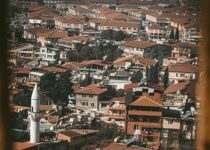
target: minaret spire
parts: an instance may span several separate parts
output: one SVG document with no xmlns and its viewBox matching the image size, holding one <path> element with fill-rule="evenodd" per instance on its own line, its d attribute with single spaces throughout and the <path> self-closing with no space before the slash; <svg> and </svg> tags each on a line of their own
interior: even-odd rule
<svg viewBox="0 0 210 150">
<path fill-rule="evenodd" d="M 29 111 L 30 125 L 30 141 L 31 143 L 35 143 L 39 142 L 40 126 L 40 120 L 41 116 L 40 109 L 40 97 L 39 93 L 38 86 L 39 85 L 35 84 L 32 94 L 31 99 L 31 111 Z"/>
</svg>

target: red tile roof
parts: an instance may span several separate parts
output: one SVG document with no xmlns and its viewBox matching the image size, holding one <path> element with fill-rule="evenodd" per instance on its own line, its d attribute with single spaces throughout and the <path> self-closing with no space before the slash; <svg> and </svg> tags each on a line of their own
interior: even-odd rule
<svg viewBox="0 0 210 150">
<path fill-rule="evenodd" d="M 163 105 L 162 101 L 160 99 L 158 100 L 151 99 L 154 97 L 152 96 L 142 96 L 130 104 L 132 106 L 137 106 L 152 107 L 162 107 Z"/>
<path fill-rule="evenodd" d="M 101 88 L 97 87 L 97 84 L 94 84 L 90 85 L 84 88 L 81 88 L 75 91 L 74 93 L 79 94 L 88 94 L 95 95 L 99 95 L 105 92 L 106 92 L 106 90 Z"/>
<path fill-rule="evenodd" d="M 122 46 L 129 47 L 139 48 L 142 49 L 155 46 L 156 45 L 158 45 L 156 43 L 151 41 L 147 41 L 133 40 L 134 41 L 130 41 L 126 43 L 123 43 Z"/>
<path fill-rule="evenodd" d="M 52 66 L 47 66 L 49 67 L 43 67 L 42 70 L 50 72 L 63 73 L 69 70 L 64 68 Z"/>
<path fill-rule="evenodd" d="M 102 60 L 85 60 L 81 62 L 80 65 L 94 65 L 105 66 L 108 64 L 103 63 Z"/>
<path fill-rule="evenodd" d="M 168 67 L 168 71 L 170 72 L 174 72 L 189 73 L 197 73 L 199 71 L 198 68 L 198 67 L 188 63 L 185 63 L 181 64 L 176 64 Z"/>
<path fill-rule="evenodd" d="M 39 143 L 35 143 L 35 144 L 28 142 L 14 142 L 13 145 L 13 149 L 16 150 L 26 150 L 32 148 L 36 148 L 37 146 L 38 144 L 39 146 Z"/>
<path fill-rule="evenodd" d="M 124 89 L 127 93 L 129 91 L 133 91 L 133 88 L 137 88 L 139 83 L 132 83 L 130 84 L 126 84 L 124 87 Z"/>
<path fill-rule="evenodd" d="M 42 33 L 38 33 L 39 38 L 40 37 L 51 38 L 56 38 L 54 39 L 58 38 L 56 39 L 68 37 L 68 33 L 67 32 L 55 31 L 49 31 L 51 32 Z"/>
<path fill-rule="evenodd" d="M 175 84 L 170 85 L 164 92 L 164 94 L 168 94 L 173 93 L 179 91 L 185 90 L 187 87 L 191 82 L 189 81 L 185 81 L 187 82 L 183 82 Z"/>
<path fill-rule="evenodd" d="M 132 55 L 130 56 L 122 57 L 118 59 L 113 62 L 114 65 L 124 65 L 125 62 L 131 62 L 136 64 L 140 64 L 146 67 L 149 66 L 153 65 L 157 63 L 155 60 L 147 58 L 139 57 L 141 56 Z"/>
<path fill-rule="evenodd" d="M 176 47 L 185 48 L 198 48 L 198 45 L 188 42 L 180 42 L 172 44 L 172 47 Z"/>
<path fill-rule="evenodd" d="M 16 68 L 14 71 L 15 74 L 29 74 L 31 70 L 27 68 Z"/>
<path fill-rule="evenodd" d="M 112 144 L 108 146 L 103 148 L 103 150 L 147 150 L 145 148 L 139 147 L 128 147 L 125 145 L 114 143 L 112 143 Z"/>
</svg>

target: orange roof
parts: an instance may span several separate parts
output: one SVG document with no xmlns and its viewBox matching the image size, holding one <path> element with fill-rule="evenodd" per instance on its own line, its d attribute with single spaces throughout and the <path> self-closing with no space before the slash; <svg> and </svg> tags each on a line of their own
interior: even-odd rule
<svg viewBox="0 0 210 150">
<path fill-rule="evenodd" d="M 142 49 L 150 47 L 157 45 L 155 42 L 149 41 L 143 41 L 137 40 L 134 40 L 130 41 L 126 43 L 122 44 L 123 46 L 130 47 L 138 48 Z"/>
<path fill-rule="evenodd" d="M 147 58 L 139 57 L 141 56 L 132 55 L 130 56 L 122 57 L 118 59 L 113 62 L 114 65 L 124 65 L 125 62 L 131 62 L 136 64 L 140 64 L 146 67 L 149 66 L 153 65 L 157 62 L 155 60 Z"/>
<path fill-rule="evenodd" d="M 98 131 L 98 130 L 84 129 L 69 129 L 72 131 L 78 133 L 82 135 L 92 134 L 93 133 L 97 133 Z"/>
<path fill-rule="evenodd" d="M 176 64 L 168 67 L 168 71 L 170 72 L 174 72 L 189 73 L 197 73 L 198 71 L 198 67 L 193 65 L 189 63 L 185 63 L 181 64 Z"/>
<path fill-rule="evenodd" d="M 69 15 L 68 16 L 60 17 L 56 17 L 55 19 L 62 22 L 62 23 L 77 24 L 84 24 L 85 22 L 84 18 L 80 17 L 82 16 L 77 16 Z"/>
<path fill-rule="evenodd" d="M 97 84 L 94 84 L 90 85 L 84 88 L 81 88 L 75 91 L 74 93 L 79 94 L 88 94 L 95 95 L 99 95 L 105 92 L 106 92 L 106 90 L 101 88 L 97 87 Z"/>
<path fill-rule="evenodd" d="M 133 88 L 139 87 L 138 86 L 139 83 L 132 83 L 130 84 L 126 84 L 124 87 L 124 89 L 127 93 L 129 91 L 133 91 Z"/>
<path fill-rule="evenodd" d="M 190 81 L 185 81 L 187 82 L 176 83 L 178 84 L 173 84 L 168 87 L 167 88 L 164 92 L 164 94 L 175 93 L 173 92 L 185 90 L 190 83 Z"/>
<path fill-rule="evenodd" d="M 36 148 L 38 144 L 39 145 L 41 143 L 37 143 L 33 144 L 35 143 L 25 142 L 14 142 L 13 145 L 13 149 L 16 150 L 26 150 L 30 148 Z"/>
<path fill-rule="evenodd" d="M 48 28 L 31 28 L 27 30 L 26 31 L 33 34 L 42 33 L 46 33 L 50 31 Z"/>
<path fill-rule="evenodd" d="M 163 105 L 161 101 L 162 100 L 155 100 L 151 99 L 152 97 L 152 95 L 150 99 L 149 96 L 142 96 L 130 104 L 132 106 L 137 106 L 152 107 L 162 107 Z"/>
<path fill-rule="evenodd" d="M 62 38 L 61 40 L 65 41 L 76 42 L 86 43 L 92 40 L 87 37 L 77 36 L 72 36 L 70 37 Z"/>
<path fill-rule="evenodd" d="M 67 32 L 55 31 L 49 31 L 51 32 L 42 33 L 38 33 L 38 36 L 48 38 L 63 38 L 68 37 L 68 33 Z"/>
<path fill-rule="evenodd" d="M 176 47 L 187 48 L 198 48 L 198 45 L 188 42 L 180 42 L 172 44 L 172 47 Z"/>
<path fill-rule="evenodd" d="M 102 62 L 104 61 L 100 60 L 85 60 L 81 62 L 80 65 L 94 65 L 92 64 L 102 66 L 104 66 L 108 65 Z"/>
<path fill-rule="evenodd" d="M 30 69 L 26 68 L 16 68 L 14 72 L 14 73 L 19 74 L 29 74 L 30 73 Z"/>
<path fill-rule="evenodd" d="M 64 68 L 52 66 L 47 66 L 49 67 L 44 67 L 41 69 L 47 71 L 52 72 L 63 73 L 69 70 Z"/>
</svg>

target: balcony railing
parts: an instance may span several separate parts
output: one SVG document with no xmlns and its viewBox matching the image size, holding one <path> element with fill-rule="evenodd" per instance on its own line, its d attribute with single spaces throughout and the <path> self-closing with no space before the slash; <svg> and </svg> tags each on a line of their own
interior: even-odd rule
<svg viewBox="0 0 210 150">
<path fill-rule="evenodd" d="M 143 111 L 133 110 L 129 110 L 128 113 L 128 115 L 132 115 L 145 116 L 157 116 L 161 117 L 162 116 L 162 112 L 154 111 Z"/>
</svg>

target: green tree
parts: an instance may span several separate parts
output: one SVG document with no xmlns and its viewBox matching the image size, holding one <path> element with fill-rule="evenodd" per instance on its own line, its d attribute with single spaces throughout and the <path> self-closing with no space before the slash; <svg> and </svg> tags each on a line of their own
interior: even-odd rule
<svg viewBox="0 0 210 150">
<path fill-rule="evenodd" d="M 51 73 L 44 75 L 41 79 L 40 84 L 40 88 L 42 91 L 46 91 L 48 96 L 52 99 L 55 104 L 59 104 L 66 105 L 68 102 L 68 97 L 72 92 L 72 86 L 73 84 L 71 83 L 70 78 L 71 74 L 68 72 L 60 74 Z"/>
<path fill-rule="evenodd" d="M 169 39 L 174 40 L 174 31 L 172 27 L 170 34 Z"/>
<path fill-rule="evenodd" d="M 178 41 L 179 41 L 179 30 L 180 29 L 176 28 L 175 36 L 175 40 Z"/>
<path fill-rule="evenodd" d="M 169 81 L 169 75 L 168 68 L 166 68 L 166 69 L 163 76 L 163 80 L 164 88 L 167 88 Z"/>
<path fill-rule="evenodd" d="M 115 33 L 114 31 L 113 38 L 113 39 L 117 41 L 121 41 L 125 39 L 127 36 L 128 38 L 127 34 L 123 33 L 125 32 L 120 31 L 116 31 Z"/>
</svg>

